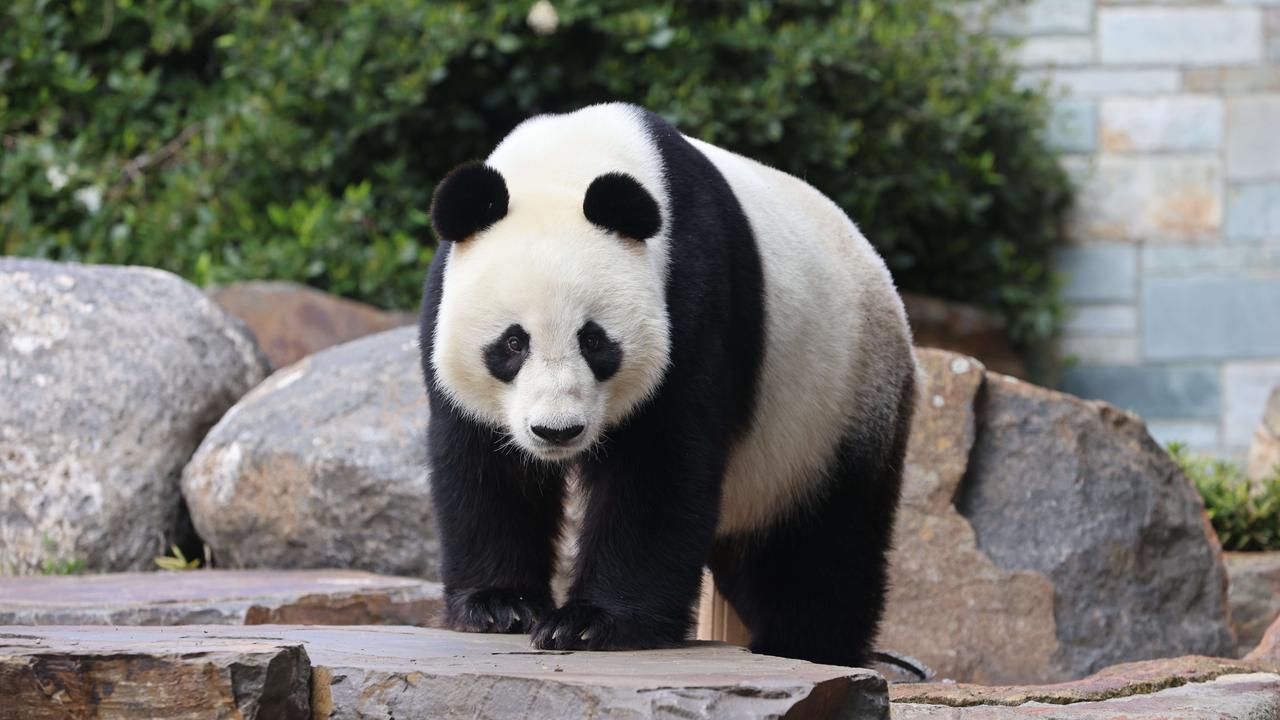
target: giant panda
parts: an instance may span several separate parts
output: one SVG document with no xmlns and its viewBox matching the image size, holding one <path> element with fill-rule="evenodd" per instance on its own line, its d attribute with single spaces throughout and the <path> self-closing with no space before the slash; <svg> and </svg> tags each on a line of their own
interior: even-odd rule
<svg viewBox="0 0 1280 720">
<path fill-rule="evenodd" d="M 514 129 L 484 161 L 459 165 L 438 184 L 431 206 L 432 225 L 442 242 L 428 272 L 420 325 L 422 361 L 430 407 L 427 454 L 441 543 L 446 624 L 461 631 L 531 633 L 533 646 L 559 650 L 642 649 L 678 645 L 690 636 L 704 565 L 750 631 L 753 652 L 852 666 L 867 662 L 885 600 L 887 564 L 917 372 L 907 319 L 886 265 L 837 205 L 795 177 L 682 134 L 665 120 L 639 107 L 614 103 L 529 119 Z M 552 592 L 557 570 L 568 570 L 562 598 Z"/>
</svg>

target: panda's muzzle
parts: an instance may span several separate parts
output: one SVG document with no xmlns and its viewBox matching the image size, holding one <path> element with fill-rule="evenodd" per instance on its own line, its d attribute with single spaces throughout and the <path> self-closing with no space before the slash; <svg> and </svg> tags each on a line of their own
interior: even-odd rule
<svg viewBox="0 0 1280 720">
<path fill-rule="evenodd" d="M 557 445 L 563 445 L 568 443 L 578 437 L 584 430 L 584 425 L 574 425 L 561 428 L 555 428 L 539 425 L 533 425 L 530 429 L 533 434 L 542 440 L 550 444 Z"/>
</svg>

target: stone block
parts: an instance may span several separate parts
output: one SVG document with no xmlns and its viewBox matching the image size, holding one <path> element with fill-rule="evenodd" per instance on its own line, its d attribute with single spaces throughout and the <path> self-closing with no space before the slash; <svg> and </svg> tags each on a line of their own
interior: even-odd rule
<svg viewBox="0 0 1280 720">
<path fill-rule="evenodd" d="M 1136 306 L 1131 305 L 1091 305 L 1070 307 L 1063 331 L 1069 335 L 1110 336 L 1126 336 L 1136 334 L 1138 322 Z"/>
<path fill-rule="evenodd" d="M 1101 104 L 1100 136 L 1103 149 L 1110 152 L 1213 151 L 1222 146 L 1224 106 L 1221 98 L 1202 96 L 1172 96 L 1148 98 L 1116 98 L 1104 100 Z"/>
<path fill-rule="evenodd" d="M 1098 10 L 1099 33 L 1099 56 L 1104 65 L 1222 65 L 1260 63 L 1264 59 L 1263 38 L 1263 18 L 1260 10 L 1251 8 L 1198 7 L 1103 7 Z"/>
<path fill-rule="evenodd" d="M 1231 185 L 1227 193 L 1225 232 L 1227 239 L 1234 242 L 1248 242 L 1267 241 L 1280 244 L 1280 180 L 1268 182 Z"/>
<path fill-rule="evenodd" d="M 1093 39 L 1089 36 L 1046 36 L 1027 38 L 1019 43 L 1014 53 L 1014 59 L 1020 65 L 1028 67 L 1049 66 L 1063 67 L 1088 65 L 1094 61 L 1095 52 Z"/>
<path fill-rule="evenodd" d="M 1079 195 L 1071 222 L 1072 237 L 1082 241 L 1143 241 L 1162 242 L 1216 238 L 1221 229 L 1223 213 L 1223 186 L 1221 161 L 1217 155 L 1189 155 L 1130 156 L 1108 155 L 1099 156 L 1085 169 L 1067 165 L 1079 184 Z"/>
<path fill-rule="evenodd" d="M 265 624 L 270 623 L 364 625 L 374 624 L 431 625 L 444 606 L 440 584 L 413 578 L 394 577 L 349 570 L 273 570 L 249 571 L 205 569 L 195 572 L 93 574 L 89 575 L 0 577 L 0 625 L 114 625 Z"/>
<path fill-rule="evenodd" d="M 1164 447 L 1173 442 L 1185 443 L 1192 450 L 1214 453 L 1220 451 L 1220 423 L 1212 420 L 1199 421 L 1147 419 L 1148 430 L 1154 439 Z"/>
<path fill-rule="evenodd" d="M 1228 597 L 1231 608 L 1232 624 L 1237 637 L 1236 656 L 1243 656 L 1258 646 L 1268 628 L 1280 615 L 1280 551 L 1266 552 L 1233 552 L 1224 554 L 1229 576 L 1229 592 Z"/>
<path fill-rule="evenodd" d="M 1216 93 L 1231 96 L 1255 93 L 1280 91 L 1280 67 L 1255 65 L 1208 68 L 1190 68 L 1184 72 L 1185 91 L 1199 92 Z"/>
<path fill-rule="evenodd" d="M 1021 84 L 1032 88 L 1047 85 L 1050 93 L 1064 93 L 1080 97 L 1098 97 L 1123 94 L 1132 95 L 1146 95 L 1165 94 L 1178 92 L 1181 86 L 1181 77 L 1175 69 L 1131 69 L 1085 68 L 1084 69 L 1026 70 L 1019 74 Z"/>
<path fill-rule="evenodd" d="M 1214 365 L 1160 366 L 1133 366 L 1072 367 L 1063 371 L 1060 385 L 1063 390 L 1083 398 L 1102 400 L 1145 417 L 1162 418 L 1218 418 L 1221 406 L 1221 384 L 1219 368 Z"/>
<path fill-rule="evenodd" d="M 1155 245 L 1145 246 L 1141 253 L 1141 262 L 1144 275 L 1148 277 L 1173 277 L 1206 276 L 1238 277 L 1247 275 L 1257 278 L 1267 278 L 1280 279 L 1280 246 L 1235 244 L 1225 246 L 1171 245 L 1165 246 Z"/>
<path fill-rule="evenodd" d="M 1280 179 L 1280 94 L 1267 96 L 1230 98 L 1227 105 L 1227 143 L 1226 147 L 1227 177 L 1234 180 Z"/>
<path fill-rule="evenodd" d="M 1061 247 L 1055 252 L 1054 259 L 1055 271 L 1066 275 L 1066 283 L 1063 289 L 1063 295 L 1066 300 L 1088 302 L 1111 302 L 1133 300 L 1136 296 L 1138 259 L 1138 249 L 1134 245 L 1111 243 Z"/>
<path fill-rule="evenodd" d="M 1136 336 L 1118 337 L 1073 336 L 1069 335 L 1058 339 L 1057 352 L 1059 357 L 1069 362 L 1077 362 L 1089 365 L 1133 364 L 1140 362 L 1140 343 Z"/>
<path fill-rule="evenodd" d="M 1233 359 L 1263 357 L 1280 357 L 1280 290 L 1280 281 L 1264 278 L 1218 276 L 1148 277 L 1143 284 L 1142 340 L 1144 357 L 1148 360 L 1166 360 Z"/>
<path fill-rule="evenodd" d="M 992 19 L 991 29 L 997 33 L 1011 35 L 1033 35 L 1079 33 L 1087 33 L 1092 29 L 1093 7 L 1093 0 L 1030 0 L 1030 2 L 1013 7 L 996 15 Z"/>
<path fill-rule="evenodd" d="M 1059 152 L 1076 153 L 1091 153 L 1096 150 L 1098 133 L 1097 118 L 1097 104 L 1093 101 L 1069 98 L 1058 101 L 1054 104 L 1047 128 L 1047 143 L 1050 148 Z"/>
<path fill-rule="evenodd" d="M 1269 394 L 1273 388 L 1280 386 L 1280 360 L 1273 362 L 1229 362 L 1225 364 L 1223 372 L 1224 406 L 1223 418 L 1224 444 L 1241 454 L 1247 450 L 1254 437 L 1255 430 L 1262 422 Z M 1280 312 L 1280 306 L 1276 306 L 1276 312 Z"/>
</svg>

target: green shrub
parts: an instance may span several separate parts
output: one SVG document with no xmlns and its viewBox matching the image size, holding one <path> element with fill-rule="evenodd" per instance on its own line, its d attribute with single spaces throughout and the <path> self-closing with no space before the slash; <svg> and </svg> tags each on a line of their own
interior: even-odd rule
<svg viewBox="0 0 1280 720">
<path fill-rule="evenodd" d="M 1190 453 L 1182 443 L 1170 443 L 1168 447 L 1170 453 L 1197 487 L 1204 499 L 1208 515 L 1224 549 L 1235 551 L 1280 550 L 1280 466 L 1276 467 L 1270 476 L 1258 482 L 1249 482 L 1241 468 L 1230 462 L 1197 456 Z"/>
<path fill-rule="evenodd" d="M 204 283 L 259 277 L 289 278 L 385 306 L 414 306 L 432 245 L 425 212 L 434 182 L 456 162 L 483 155 L 522 118 L 615 98 L 647 105 L 693 134 L 804 177 L 844 206 L 883 253 L 903 288 L 981 304 L 1004 312 L 1019 340 L 1043 338 L 1054 325 L 1058 307 L 1047 264 L 1068 198 L 1066 177 L 1042 147 L 1043 103 L 1035 92 L 1018 88 L 994 41 L 967 29 L 948 0 L 811 0 L 691 3 L 560 0 L 555 31 L 536 34 L 526 21 L 531 2 L 428 2 L 420 0 L 148 0 L 11 0 L 0 13 L 0 242 L 5 253 L 162 266 Z"/>
</svg>

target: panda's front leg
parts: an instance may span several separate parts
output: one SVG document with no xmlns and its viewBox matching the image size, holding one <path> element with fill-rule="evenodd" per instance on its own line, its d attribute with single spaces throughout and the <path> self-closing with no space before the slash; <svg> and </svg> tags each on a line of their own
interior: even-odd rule
<svg viewBox="0 0 1280 720">
<path fill-rule="evenodd" d="M 533 643 L 541 649 L 619 650 L 671 647 L 688 639 L 694 620 L 694 608 L 717 521 L 723 462 L 716 453 L 679 448 L 680 442 L 611 443 L 606 458 L 585 461 L 581 477 L 587 498 L 572 585 L 566 603 L 534 626 Z"/>
<path fill-rule="evenodd" d="M 460 416 L 442 401 L 433 404 L 433 417 L 428 433 L 432 491 L 442 548 L 441 576 L 445 586 L 445 624 L 458 631 L 516 633 L 528 631 L 554 608 L 550 590 L 550 578 L 554 562 L 554 540 L 558 536 L 562 510 L 563 478 L 553 466 L 526 462 L 513 453 L 504 451 L 496 434 Z"/>
</svg>

